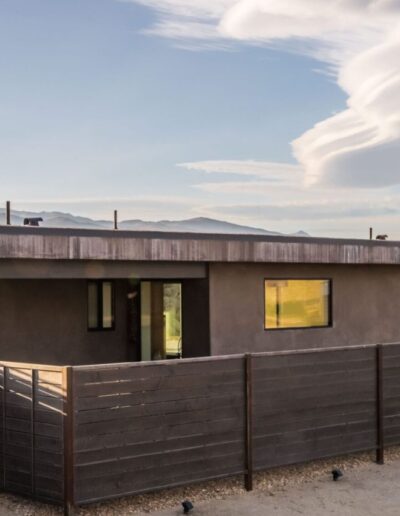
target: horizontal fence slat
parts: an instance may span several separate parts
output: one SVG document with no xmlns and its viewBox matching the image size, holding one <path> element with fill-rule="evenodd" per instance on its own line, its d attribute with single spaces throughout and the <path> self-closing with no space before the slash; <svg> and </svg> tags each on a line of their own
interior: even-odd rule
<svg viewBox="0 0 400 516">
<path fill-rule="evenodd" d="M 162 377 L 137 378 L 99 383 L 80 384 L 76 388 L 76 394 L 79 398 L 105 396 L 107 395 L 127 393 L 140 393 L 149 391 L 170 390 L 183 389 L 188 387 L 192 388 L 200 386 L 204 386 L 204 380 L 201 375 L 199 376 L 190 375 L 190 378 L 182 375 L 176 376 L 169 375 Z M 217 381 L 219 385 L 233 385 L 237 383 L 238 376 L 237 371 L 231 372 L 225 371 L 207 375 L 209 382 Z"/>
<path fill-rule="evenodd" d="M 239 408 L 243 406 L 243 393 L 241 392 L 235 395 L 216 396 L 212 398 L 205 397 L 201 398 L 167 401 L 163 401 L 159 403 L 137 404 L 135 405 L 108 407 L 98 409 L 78 411 L 75 417 L 76 425 L 93 422 L 97 422 L 113 420 L 129 417 L 137 417 L 163 415 L 181 414 L 190 414 L 197 411 L 206 410 L 209 408 L 214 409 Z"/>
<path fill-rule="evenodd" d="M 94 409 L 143 404 L 160 403 L 167 401 L 174 401 L 207 398 L 215 396 L 228 395 L 242 395 L 243 387 L 242 383 L 238 382 L 234 384 L 222 385 L 206 383 L 202 386 L 190 387 L 183 389 L 162 390 L 119 394 L 94 398 L 76 398 L 75 405 L 77 410 L 90 410 Z"/>
<path fill-rule="evenodd" d="M 243 433 L 241 429 L 213 434 L 211 440 L 209 434 L 203 435 L 187 436 L 174 439 L 156 439 L 157 435 L 151 433 L 144 442 L 134 438 L 131 444 L 130 437 L 126 438 L 126 442 L 117 441 L 108 435 L 108 441 L 105 446 L 103 442 L 94 441 L 91 447 L 83 443 L 80 447 L 80 451 L 75 454 L 76 458 L 75 461 L 77 465 L 114 459 L 123 456 L 133 456 L 147 454 L 154 454 L 182 450 L 195 449 L 200 447 L 215 446 L 228 443 L 242 443 Z"/>
<path fill-rule="evenodd" d="M 191 378 L 194 376 L 207 376 L 212 371 L 215 373 L 240 372 L 242 367 L 242 358 L 233 358 L 224 360 L 212 360 L 195 362 L 189 361 L 182 361 L 172 364 L 166 361 L 166 363 L 157 363 L 152 366 L 144 367 L 135 363 L 119 367 L 112 368 L 111 366 L 106 368 L 99 367 L 90 369 L 80 368 L 74 368 L 75 374 L 74 385 L 78 387 L 83 384 L 92 383 L 97 383 L 128 380 L 134 378 L 138 379 L 157 378 L 165 378 L 171 376 L 185 376 Z"/>
<path fill-rule="evenodd" d="M 233 456 L 229 456 L 218 457 L 206 461 L 202 460 L 190 462 L 186 467 L 180 467 L 172 468 L 168 465 L 155 468 L 141 470 L 137 475 L 127 472 L 117 474 L 113 474 L 106 477 L 89 479 L 84 482 L 77 482 L 76 487 L 76 494 L 78 499 L 83 503 L 87 502 L 93 499 L 105 499 L 110 496 L 123 495 L 127 493 L 137 493 L 149 489 L 149 486 L 167 487 L 170 484 L 180 485 L 202 480 L 204 478 L 211 478 L 242 473 L 243 471 L 243 461 L 241 457 Z"/>
</svg>

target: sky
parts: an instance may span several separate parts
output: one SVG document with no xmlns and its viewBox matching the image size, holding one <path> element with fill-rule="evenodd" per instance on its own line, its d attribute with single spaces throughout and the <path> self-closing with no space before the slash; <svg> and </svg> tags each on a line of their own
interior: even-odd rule
<svg viewBox="0 0 400 516">
<path fill-rule="evenodd" d="M 15 209 L 64 211 L 95 218 L 112 218 L 112 210 L 119 209 L 120 219 L 179 219 L 203 216 L 289 233 L 302 230 L 316 236 L 368 237 L 369 227 L 394 239 L 400 238 L 400 0 L 228 0 L 0 0 L 0 203 L 10 199 Z"/>
</svg>

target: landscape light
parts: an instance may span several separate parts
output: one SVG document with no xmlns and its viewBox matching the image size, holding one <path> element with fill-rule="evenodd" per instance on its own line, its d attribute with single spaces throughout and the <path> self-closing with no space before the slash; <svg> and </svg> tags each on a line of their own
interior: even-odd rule
<svg viewBox="0 0 400 516">
<path fill-rule="evenodd" d="M 188 514 L 194 507 L 192 503 L 188 500 L 184 500 L 186 501 L 182 502 L 183 510 L 184 514 Z"/>
<path fill-rule="evenodd" d="M 332 473 L 333 479 L 335 481 L 337 481 L 339 478 L 343 476 L 343 474 L 341 470 L 337 468 L 333 469 L 331 473 Z"/>
</svg>

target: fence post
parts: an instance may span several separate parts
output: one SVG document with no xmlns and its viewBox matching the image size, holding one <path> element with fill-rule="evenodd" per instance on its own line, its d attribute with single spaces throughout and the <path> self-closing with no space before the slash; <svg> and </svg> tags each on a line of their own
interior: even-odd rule
<svg viewBox="0 0 400 516">
<path fill-rule="evenodd" d="M 64 516 L 73 516 L 74 512 L 74 434 L 73 379 L 73 369 L 70 365 L 63 368 L 62 376 L 63 380 L 64 408 L 64 423 L 63 427 L 64 443 Z"/>
<path fill-rule="evenodd" d="M 245 404 L 246 418 L 245 441 L 245 487 L 247 491 L 251 491 L 253 488 L 253 392 L 252 369 L 252 354 L 245 354 L 244 358 L 245 362 L 244 366 L 245 372 Z"/>
<path fill-rule="evenodd" d="M 2 418 L 2 466 L 1 489 L 5 491 L 6 483 L 6 424 L 7 402 L 7 385 L 8 367 L 3 366 L 3 374 L 2 397 L 2 403 L 3 407 Z"/>
<path fill-rule="evenodd" d="M 31 444 L 31 477 L 32 495 L 35 499 L 36 493 L 36 430 L 35 426 L 36 410 L 36 398 L 38 386 L 38 370 L 33 368 L 32 367 L 31 374 L 31 397 Z"/>
<path fill-rule="evenodd" d="M 384 349 L 382 344 L 376 345 L 376 396 L 377 404 L 376 408 L 377 418 L 377 437 L 376 460 L 377 464 L 384 464 L 384 408 L 383 385 L 383 351 Z"/>
</svg>

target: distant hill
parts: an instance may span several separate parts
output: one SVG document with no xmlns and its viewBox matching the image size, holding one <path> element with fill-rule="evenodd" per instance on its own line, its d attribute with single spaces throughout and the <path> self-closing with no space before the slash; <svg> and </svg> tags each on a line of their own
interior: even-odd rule
<svg viewBox="0 0 400 516">
<path fill-rule="evenodd" d="M 145 221 L 138 219 L 120 221 L 118 225 L 120 229 L 140 231 L 190 232 L 201 233 L 230 234 L 276 235 L 283 235 L 285 234 L 258 228 L 250 227 L 212 219 L 203 217 L 199 217 L 190 219 L 175 221 L 171 220 L 151 221 Z M 11 222 L 14 225 L 23 225 L 24 218 L 29 217 L 39 217 L 44 218 L 41 227 L 67 228 L 104 229 L 111 229 L 114 222 L 106 220 L 94 220 L 89 218 L 77 216 L 68 213 L 58 212 L 42 212 L 20 211 L 12 211 Z M 0 208 L 0 224 L 4 224 L 5 210 Z M 289 236 L 309 236 L 303 230 Z"/>
</svg>

